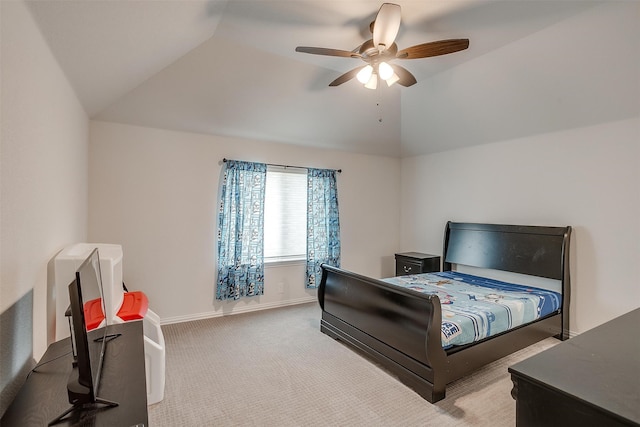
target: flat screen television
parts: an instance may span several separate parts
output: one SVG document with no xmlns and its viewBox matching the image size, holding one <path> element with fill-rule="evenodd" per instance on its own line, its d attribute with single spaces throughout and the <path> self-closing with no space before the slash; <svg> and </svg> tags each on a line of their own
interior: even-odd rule
<svg viewBox="0 0 640 427">
<path fill-rule="evenodd" d="M 107 334 L 106 316 L 104 316 L 104 305 L 98 249 L 96 247 L 76 271 L 75 278 L 68 287 L 69 291 L 71 318 L 71 337 L 74 356 L 74 367 L 70 375 L 67 387 L 69 402 L 73 406 L 48 424 L 52 425 L 58 423 L 68 414 L 78 408 L 83 409 L 85 405 L 98 403 L 117 407 L 117 403 L 98 398 L 97 393 L 100 381 L 106 342 L 113 336 Z M 96 325 L 88 326 L 87 319 L 101 317 L 105 320 Z"/>
</svg>

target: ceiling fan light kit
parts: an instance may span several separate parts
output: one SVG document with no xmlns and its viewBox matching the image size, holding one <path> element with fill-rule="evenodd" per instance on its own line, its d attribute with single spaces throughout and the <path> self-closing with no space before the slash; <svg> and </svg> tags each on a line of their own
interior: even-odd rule
<svg viewBox="0 0 640 427">
<path fill-rule="evenodd" d="M 317 47 L 298 46 L 295 51 L 311 54 L 362 59 L 367 65 L 353 69 L 335 79 L 329 86 L 337 86 L 355 78 L 367 88 L 376 89 L 378 76 L 390 86 L 396 83 L 406 87 L 413 85 L 417 82 L 414 76 L 402 66 L 389 63 L 396 59 L 417 59 L 448 54 L 467 49 L 469 45 L 469 39 L 454 39 L 429 42 L 403 49 L 399 51 L 395 41 L 401 22 L 401 9 L 399 5 L 385 2 L 380 8 L 375 19 L 369 26 L 373 37 L 351 51 Z"/>
<path fill-rule="evenodd" d="M 377 75 L 374 73 L 373 73 L 370 78 L 368 82 L 363 86 L 368 89 L 376 89 L 377 87 Z"/>
<path fill-rule="evenodd" d="M 378 74 L 382 80 L 387 80 L 393 76 L 394 72 L 390 65 L 385 62 L 381 62 L 378 66 Z"/>
<path fill-rule="evenodd" d="M 398 75 L 394 73 L 391 77 L 385 80 L 389 88 L 391 86 L 400 80 L 399 76 Z"/>
<path fill-rule="evenodd" d="M 367 83 L 371 77 L 373 72 L 373 68 L 371 65 L 367 65 L 358 72 L 356 76 L 359 82 L 363 84 Z"/>
</svg>

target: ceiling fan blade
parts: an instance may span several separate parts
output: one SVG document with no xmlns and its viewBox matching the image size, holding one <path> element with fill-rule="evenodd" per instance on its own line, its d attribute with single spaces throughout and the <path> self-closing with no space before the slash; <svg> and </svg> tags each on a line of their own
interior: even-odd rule
<svg viewBox="0 0 640 427">
<path fill-rule="evenodd" d="M 395 73 L 399 78 L 397 83 L 403 86 L 408 87 L 418 82 L 413 75 L 405 68 L 395 64 L 390 64 L 393 69 Z"/>
<path fill-rule="evenodd" d="M 365 67 L 367 66 L 365 64 L 364 66 L 355 68 L 340 76 L 329 84 L 329 86 L 337 86 L 342 84 L 352 79 L 357 75 L 359 71 Z"/>
<path fill-rule="evenodd" d="M 315 47 L 297 46 L 295 50 L 297 52 L 312 54 L 321 55 L 343 57 L 359 58 L 362 56 L 356 52 L 327 48 Z"/>
<path fill-rule="evenodd" d="M 379 10 L 373 25 L 373 36 L 374 46 L 378 48 L 381 52 L 393 44 L 397 35 L 401 21 L 401 8 L 399 5 L 390 3 L 384 3 Z M 380 48 L 382 44 L 382 49 Z"/>
<path fill-rule="evenodd" d="M 414 59 L 444 55 L 467 49 L 469 45 L 469 39 L 451 39 L 447 40 L 444 40 L 416 45 L 399 51 L 396 55 L 397 58 L 402 59 Z"/>
</svg>

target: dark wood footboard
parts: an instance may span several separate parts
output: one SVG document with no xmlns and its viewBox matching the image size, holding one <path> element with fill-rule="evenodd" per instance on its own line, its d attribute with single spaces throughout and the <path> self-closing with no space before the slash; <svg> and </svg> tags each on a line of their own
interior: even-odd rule
<svg viewBox="0 0 640 427">
<path fill-rule="evenodd" d="M 441 322 L 441 311 L 439 299 L 434 295 L 427 295 L 393 286 L 381 281 L 329 266 L 323 265 L 323 277 L 317 293 L 322 310 L 321 331 L 334 338 L 342 340 L 364 352 L 397 376 L 405 383 L 431 403 L 443 399 L 447 380 L 446 355 L 442 348 L 440 332 Z"/>
</svg>

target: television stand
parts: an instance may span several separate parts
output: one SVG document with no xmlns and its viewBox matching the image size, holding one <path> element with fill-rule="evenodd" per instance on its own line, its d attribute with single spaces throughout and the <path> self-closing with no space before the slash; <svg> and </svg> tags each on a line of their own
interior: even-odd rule
<svg viewBox="0 0 640 427">
<path fill-rule="evenodd" d="M 75 404 L 69 408 L 60 415 L 50 422 L 49 421 L 48 426 L 52 426 L 57 424 L 61 422 L 65 417 L 74 411 L 82 412 L 84 410 L 90 410 L 95 409 L 95 406 L 101 404 L 106 405 L 106 407 L 115 407 L 119 405 L 118 403 L 99 398 L 95 398 L 94 402 Z"/>
<path fill-rule="evenodd" d="M 114 407 L 120 405 L 116 402 L 100 398 L 96 396 L 92 396 L 91 390 L 87 387 L 79 383 L 77 369 L 74 364 L 69 382 L 68 381 L 67 390 L 69 399 L 72 403 L 72 406 L 66 410 L 60 415 L 50 422 L 49 421 L 48 426 L 52 426 L 59 423 L 68 415 L 75 411 L 80 416 L 83 411 L 89 411 L 95 409 L 99 405 L 104 405 L 105 408 Z M 107 335 L 113 337 L 120 336 L 120 334 L 113 334 L 111 335 Z M 94 340 L 97 341 L 102 340 L 102 337 L 98 340 Z"/>
<path fill-rule="evenodd" d="M 69 338 L 51 344 L 42 358 L 39 367 L 27 379 L 0 421 L 0 425 L 39 426 L 47 425 L 53 420 L 59 419 L 56 427 L 77 425 L 79 420 L 82 425 L 103 426 L 148 426 L 147 400 L 143 326 L 141 321 L 133 321 L 109 326 L 108 333 L 120 333 L 121 337 L 108 343 L 105 353 L 100 384 L 97 393 L 102 401 L 119 401 L 119 406 L 105 406 L 92 403 L 84 404 L 77 416 L 70 417 L 66 415 L 78 408 L 75 404 L 70 411 L 67 387 L 72 368 L 71 342 Z"/>
</svg>

